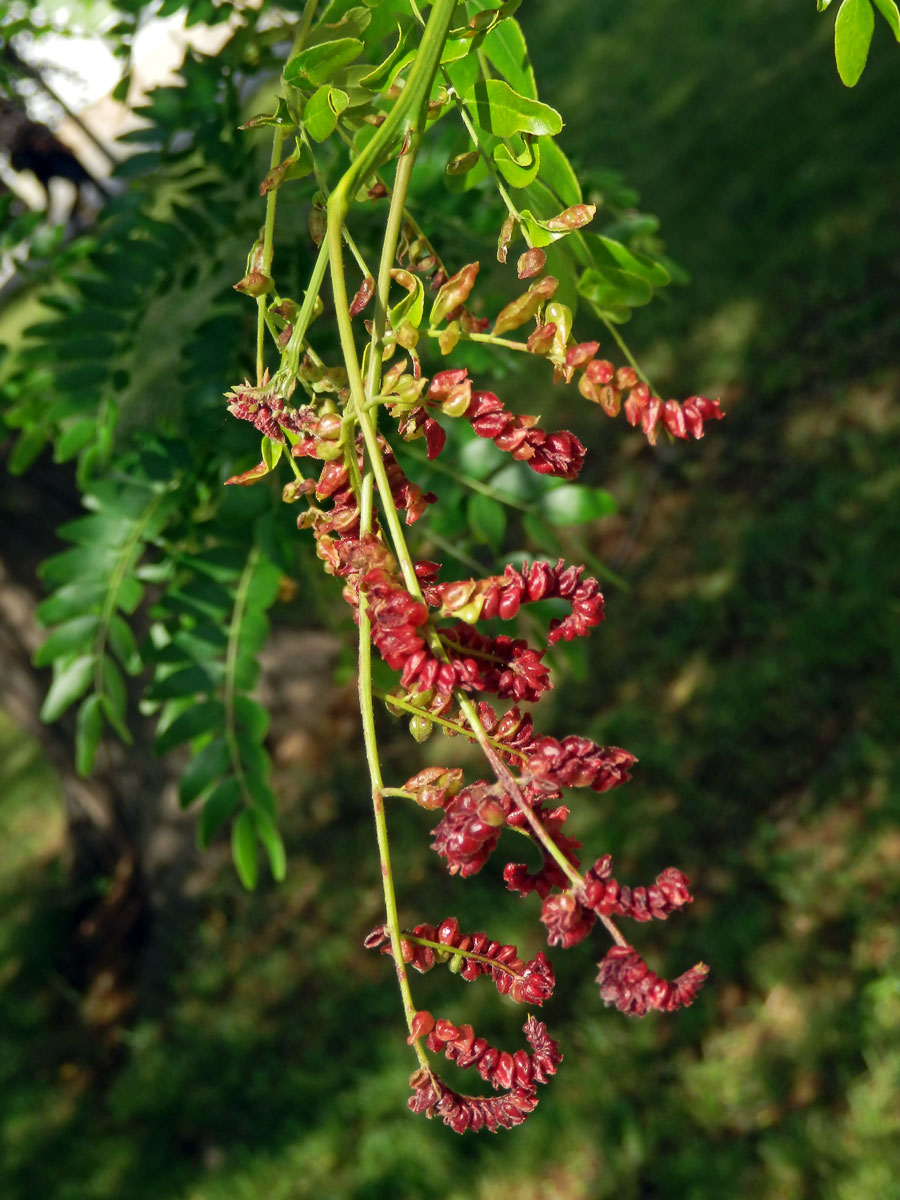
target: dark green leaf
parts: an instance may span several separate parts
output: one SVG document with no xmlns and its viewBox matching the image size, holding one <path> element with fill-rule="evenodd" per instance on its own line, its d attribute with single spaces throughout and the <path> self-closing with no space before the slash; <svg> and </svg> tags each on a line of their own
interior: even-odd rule
<svg viewBox="0 0 900 1200">
<path fill-rule="evenodd" d="M 101 702 L 108 720 L 123 741 L 130 744 L 132 739 L 126 723 L 127 709 L 127 694 L 123 675 L 111 657 L 104 655 L 101 665 L 103 692 L 101 696 Z"/>
<path fill-rule="evenodd" d="M 10 455 L 7 466 L 12 475 L 21 475 L 29 468 L 42 452 L 49 439 L 49 430 L 43 426 L 39 426 L 28 430 L 18 438 Z"/>
<path fill-rule="evenodd" d="M 247 696 L 237 695 L 234 699 L 234 710 L 237 720 L 250 736 L 258 742 L 262 742 L 268 730 L 269 722 L 269 715 L 266 709 L 258 702 Z"/>
<path fill-rule="evenodd" d="M 652 286 L 644 279 L 632 273 L 609 267 L 598 267 L 585 270 L 578 281 L 578 293 L 601 309 L 607 310 L 618 307 L 636 307 L 649 303 L 653 294 Z"/>
<path fill-rule="evenodd" d="M 232 855 L 239 878 L 247 890 L 253 890 L 256 886 L 258 878 L 257 832 L 253 813 L 245 809 L 233 823 L 231 837 Z"/>
<path fill-rule="evenodd" d="M 43 704 L 40 715 L 42 720 L 49 723 L 58 719 L 74 701 L 80 698 L 88 688 L 93 678 L 95 663 L 94 655 L 84 655 L 68 661 L 58 660 L 54 663 L 54 677 Z"/>
<path fill-rule="evenodd" d="M 148 690 L 147 695 L 149 699 L 156 700 L 169 699 L 211 692 L 215 685 L 207 669 L 197 663 L 175 671 L 162 678 L 157 678 Z"/>
<path fill-rule="evenodd" d="M 239 785 L 234 778 L 223 781 L 215 787 L 205 801 L 198 824 L 197 839 L 199 848 L 203 850 L 207 849 L 213 837 L 222 825 L 232 814 L 240 804 L 241 794 Z"/>
<path fill-rule="evenodd" d="M 107 593 L 107 585 L 105 581 L 87 577 L 62 586 L 38 606 L 36 614 L 41 624 L 45 626 L 55 625 L 74 617 L 86 614 L 90 609 L 100 606 Z"/>
<path fill-rule="evenodd" d="M 40 667 L 48 666 L 56 659 L 82 649 L 86 650 L 93 645 L 100 622 L 100 615 L 90 614 L 76 617 L 57 627 L 35 653 L 33 657 L 34 665 Z"/>
<path fill-rule="evenodd" d="M 98 542 L 108 546 L 122 547 L 133 531 L 133 523 L 128 517 L 114 511 L 105 510 L 61 524 L 57 531 L 60 537 L 80 545 L 89 545 Z"/>
<path fill-rule="evenodd" d="M 275 601 L 282 574 L 280 568 L 260 554 L 257 558 L 253 568 L 253 573 L 246 594 L 246 603 L 248 607 L 255 609 L 267 609 Z"/>
<path fill-rule="evenodd" d="M 157 753 L 161 755 L 176 747 L 201 735 L 221 728 L 224 720 L 224 707 L 220 700 L 212 699 L 191 706 L 177 716 L 163 729 L 158 733 L 155 744 Z"/>
<path fill-rule="evenodd" d="M 642 278 L 654 288 L 666 286 L 670 281 L 669 273 L 661 264 L 646 256 L 630 251 L 620 242 L 605 236 L 588 234 L 587 241 L 593 255 L 599 266 L 604 265 L 604 259 L 610 265 Z"/>
<path fill-rule="evenodd" d="M 478 541 L 485 542 L 497 551 L 501 546 L 506 527 L 506 509 L 500 502 L 479 492 L 470 497 L 467 507 L 468 521 L 473 534 Z"/>
<path fill-rule="evenodd" d="M 105 576 L 111 573 L 119 558 L 119 551 L 115 548 L 96 543 L 89 546 L 77 547 L 55 555 L 40 565 L 39 573 L 44 581 L 51 585 L 60 585 L 82 577 L 90 577 Z"/>
<path fill-rule="evenodd" d="M 216 738 L 194 756 L 183 773 L 179 782 L 179 796 L 181 807 L 186 808 L 200 796 L 229 768 L 229 753 L 227 745 L 223 738 Z"/>
<path fill-rule="evenodd" d="M 601 489 L 572 484 L 567 484 L 549 491 L 543 498 L 541 504 L 541 515 L 554 525 L 565 526 L 580 524 L 598 519 L 616 512 L 617 506 L 613 495 Z"/>
<path fill-rule="evenodd" d="M 139 673 L 142 668 L 142 663 L 135 638 L 131 628 L 125 620 L 117 614 L 113 614 L 110 620 L 107 632 L 109 644 L 121 663 L 126 672 L 131 675 Z"/>
<path fill-rule="evenodd" d="M 83 701 L 77 715 L 75 735 L 75 752 L 76 770 L 79 776 L 86 777 L 91 773 L 103 728 L 103 715 L 99 696 L 92 694 Z"/>
</svg>

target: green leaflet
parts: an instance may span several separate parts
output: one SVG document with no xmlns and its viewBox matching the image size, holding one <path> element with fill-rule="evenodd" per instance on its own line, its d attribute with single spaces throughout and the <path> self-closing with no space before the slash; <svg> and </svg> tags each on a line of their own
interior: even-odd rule
<svg viewBox="0 0 900 1200">
<path fill-rule="evenodd" d="M 304 109 L 303 120 L 307 132 L 314 141 L 321 142 L 328 138 L 335 129 L 338 117 L 348 106 L 349 98 L 346 92 L 328 85 L 322 85 L 311 96 Z"/>
<path fill-rule="evenodd" d="M 232 855 L 240 880 L 246 889 L 254 890 L 258 879 L 258 864 L 256 826 L 252 812 L 244 809 L 233 823 L 231 841 Z"/>
<path fill-rule="evenodd" d="M 537 88 L 524 37 L 519 23 L 514 18 L 508 18 L 495 26 L 484 38 L 481 48 L 491 64 L 513 89 L 521 95 L 533 100 L 537 100 Z"/>
<path fill-rule="evenodd" d="M 548 491 L 541 500 L 541 515 L 552 524 L 566 527 L 593 521 L 615 513 L 617 509 L 616 501 L 612 494 L 600 488 L 574 484 L 565 484 Z"/>
<path fill-rule="evenodd" d="M 900 41 L 900 10 L 894 0 L 873 0 L 873 2 L 887 22 L 897 41 Z"/>
<path fill-rule="evenodd" d="M 513 144 L 523 147 L 515 153 L 506 143 L 501 142 L 495 148 L 492 156 L 502 176 L 513 187 L 520 188 L 528 186 L 537 176 L 540 166 L 540 139 L 534 140 L 516 137 Z"/>
<path fill-rule="evenodd" d="M 188 742 L 193 753 L 179 787 L 182 806 L 202 801 L 197 838 L 202 847 L 235 812 L 242 810 L 232 825 L 232 844 L 237 871 L 246 887 L 254 887 L 257 877 L 257 840 L 263 843 L 274 878 L 283 878 L 286 867 L 283 845 L 274 825 L 275 799 L 268 782 L 272 764 L 263 744 L 268 728 L 268 713 L 250 694 L 260 677 L 257 656 L 270 630 L 266 614 L 276 598 L 282 572 L 256 545 L 249 550 L 227 539 L 180 559 L 178 576 L 153 610 L 156 677 L 147 697 L 162 706 L 157 747 L 160 752 Z M 256 529 L 260 542 L 267 536 L 263 522 Z M 224 539 L 230 536 L 222 526 L 216 532 Z"/>
<path fill-rule="evenodd" d="M 835 56 L 839 76 L 846 87 L 853 87 L 857 83 L 864 69 L 874 28 L 874 14 L 870 0 L 843 0 L 835 25 Z"/>
<path fill-rule="evenodd" d="M 599 310 L 604 311 L 642 306 L 652 300 L 653 288 L 646 280 L 637 274 L 611 267 L 594 267 L 584 271 L 578 281 L 578 292 Z"/>
<path fill-rule="evenodd" d="M 283 74 L 285 83 L 299 88 L 327 83 L 339 69 L 353 62 L 363 51 L 363 42 L 356 37 L 344 37 L 308 47 L 290 59 L 285 66 Z"/>
<path fill-rule="evenodd" d="M 58 532 L 75 545 L 46 561 L 40 569 L 43 579 L 58 589 L 39 606 L 38 615 L 42 623 L 55 626 L 33 658 L 37 666 L 53 665 L 54 677 L 41 713 L 44 720 L 55 721 L 69 706 L 91 688 L 90 694 L 80 707 L 76 727 L 76 767 L 83 775 L 91 771 L 105 720 L 126 743 L 132 740 L 127 726 L 127 693 L 124 677 L 111 652 L 129 674 L 138 674 L 143 664 L 132 630 L 121 614 L 131 614 L 140 602 L 144 588 L 134 577 L 135 568 L 150 539 L 158 535 L 168 518 L 175 499 L 173 490 L 139 479 L 129 485 L 97 484 L 83 499 L 90 514 L 65 523 Z M 139 475 L 147 465 L 142 460 L 129 466 Z"/>
<path fill-rule="evenodd" d="M 93 655 L 88 654 L 72 658 L 57 659 L 54 663 L 54 677 L 43 704 L 40 715 L 42 720 L 49 723 L 56 720 L 78 699 L 87 691 L 93 677 L 95 660 Z"/>
<path fill-rule="evenodd" d="M 468 522 L 477 542 L 486 543 L 496 550 L 501 547 L 506 528 L 507 515 L 505 506 L 497 500 L 480 493 L 474 493 L 469 499 L 467 506 Z"/>
<path fill-rule="evenodd" d="M 521 95 L 515 91 L 505 81 L 490 79 L 476 83 L 474 89 L 464 97 L 465 103 L 474 121 L 480 128 L 501 138 L 510 137 L 517 133 L 527 132 L 538 136 L 559 134 L 563 126 L 562 118 L 556 110 L 540 102 Z"/>
</svg>

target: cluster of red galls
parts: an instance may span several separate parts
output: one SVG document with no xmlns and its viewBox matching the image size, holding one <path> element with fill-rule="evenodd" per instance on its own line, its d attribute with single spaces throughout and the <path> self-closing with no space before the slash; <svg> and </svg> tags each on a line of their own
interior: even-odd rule
<svg viewBox="0 0 900 1200">
<path fill-rule="evenodd" d="M 529 838 L 541 861 L 537 868 L 509 861 L 502 872 L 507 888 L 523 897 L 537 893 L 549 945 L 574 947 L 601 921 L 616 941 L 597 966 L 601 1000 L 633 1016 L 691 1005 L 709 970 L 702 962 L 670 982 L 656 975 L 619 933 L 611 918 L 665 919 L 692 900 L 685 875 L 670 866 L 649 887 L 626 887 L 612 877 L 609 855 L 579 875 L 579 842 L 564 831 L 570 809 L 562 801 L 564 787 L 605 792 L 629 780 L 634 755 L 575 735 L 559 739 L 539 734 L 519 704 L 537 702 L 552 686 L 545 653 L 553 644 L 588 635 L 604 617 L 601 586 L 579 566 L 536 561 L 481 579 L 440 582 L 438 563 L 414 563 L 417 586 L 409 587 L 374 518 L 370 532 L 361 533 L 358 480 L 365 467 L 364 446 L 332 401 L 293 407 L 266 378 L 260 386 L 235 388 L 228 409 L 298 457 L 322 462 L 317 479 L 301 478 L 285 487 L 284 499 L 308 501 L 297 526 L 312 529 L 326 571 L 344 580 L 343 594 L 358 621 L 364 610 L 373 643 L 386 663 L 401 674 L 393 711 L 415 711 L 428 734 L 434 717 L 454 736 L 491 740 L 498 778 L 464 784 L 459 768 L 428 767 L 406 782 L 403 790 L 421 806 L 441 813 L 431 844 L 452 875 L 467 877 L 481 871 L 507 827 Z M 501 1052 L 471 1028 L 422 1011 L 412 1015 L 410 1040 L 465 1068 L 474 1067 L 497 1095 L 461 1096 L 424 1065 L 412 1076 L 411 1110 L 439 1116 L 455 1131 L 519 1125 L 537 1104 L 537 1087 L 555 1073 L 562 1056 L 543 1023 L 530 1016 L 523 1028 L 531 1051 Z M 412 373 L 398 360 L 384 373 L 380 398 L 405 440 L 424 436 L 429 459 L 441 453 L 447 437 L 436 416 L 467 419 L 474 432 L 541 474 L 572 480 L 580 473 L 586 449 L 572 432 L 545 432 L 533 416 L 511 413 L 494 393 L 473 390 L 466 368 L 442 369 L 428 382 L 414 353 Z M 550 321 L 534 329 L 524 346 L 532 353 L 552 358 L 558 380 L 577 379 L 580 393 L 612 417 L 621 412 L 654 443 L 661 428 L 677 438 L 702 437 L 704 421 L 722 417 L 718 403 L 699 396 L 662 403 L 631 368 L 596 359 L 597 342 L 570 344 Z M 400 936 L 403 960 L 420 972 L 442 963 L 468 982 L 485 975 L 511 1000 L 540 1006 L 554 990 L 553 968 L 543 953 L 525 962 L 514 946 L 495 943 L 484 933 L 462 934 L 453 917 L 436 926 L 419 925 Z M 522 605 L 545 600 L 565 600 L 569 612 L 550 621 L 544 646 L 477 628 L 479 621 L 514 619 Z M 479 331 L 487 322 L 472 317 L 464 306 L 478 271 L 475 263 L 448 280 L 442 277 L 430 324 L 459 321 L 461 331 Z M 408 480 L 383 434 L 376 436 L 393 503 L 412 525 L 436 498 Z M 557 285 L 549 276 L 504 310 L 494 327 L 495 335 L 539 315 Z M 477 697 L 478 731 L 458 703 L 460 694 Z M 379 925 L 365 943 L 390 953 L 388 931 Z M 265 461 L 229 483 L 253 483 L 270 469 Z M 359 313 L 373 293 L 368 280 L 353 303 Z M 483 696 L 512 704 L 499 715 Z M 333 372 L 337 401 L 349 399 Z"/>
</svg>

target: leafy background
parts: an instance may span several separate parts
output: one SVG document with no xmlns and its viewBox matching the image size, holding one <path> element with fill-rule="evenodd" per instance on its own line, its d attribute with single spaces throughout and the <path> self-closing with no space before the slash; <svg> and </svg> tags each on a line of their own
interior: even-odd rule
<svg viewBox="0 0 900 1200">
<path fill-rule="evenodd" d="M 598 1006 L 589 946 L 556 957 L 560 984 L 546 1015 L 567 1056 L 534 1119 L 510 1136 L 462 1139 L 404 1112 L 409 1058 L 385 961 L 363 956 L 359 941 L 378 916 L 379 890 L 360 757 L 344 695 L 320 664 L 308 722 L 327 694 L 324 747 L 279 778 L 288 878 L 246 896 L 218 846 L 171 921 L 166 975 L 123 1020 L 103 1021 L 78 992 L 55 775 L 12 725 L 4 725 L 0 908 L 4 1195 L 72 1198 L 365 1197 L 822 1197 L 845 1200 L 897 1195 L 900 995 L 897 697 L 897 365 L 900 172 L 893 133 L 900 92 L 893 45 L 877 28 L 867 70 L 852 93 L 836 82 L 828 23 L 797 6 L 655 0 L 626 8 L 601 0 L 520 9 L 544 99 L 565 113 L 564 148 L 581 167 L 616 168 L 661 218 L 667 247 L 694 280 L 638 314 L 626 332 L 672 395 L 721 393 L 729 416 L 698 445 L 650 453 L 635 436 L 558 401 L 592 450 L 589 481 L 615 496 L 620 511 L 589 527 L 587 547 L 628 585 L 608 588 L 608 618 L 581 659 L 562 662 L 555 725 L 628 746 L 641 761 L 627 790 L 578 805 L 578 827 L 587 845 L 614 853 L 621 876 L 639 881 L 676 862 L 697 882 L 694 911 L 642 941 L 652 961 L 673 973 L 702 956 L 714 969 L 701 1001 L 677 1018 L 631 1022 Z M 535 952 L 540 942 L 530 905 L 504 897 L 492 868 L 460 885 L 429 861 L 425 814 L 399 812 L 393 822 L 403 910 L 416 921 L 449 914 Z M 178 386 L 213 403 L 223 387 L 222 359 L 234 310 L 214 306 L 232 280 L 224 268 L 178 351 Z M 419 1000 L 512 1042 L 518 1015 L 482 989 L 431 976 L 415 983 Z M 221 203 L 221 237 L 233 221 L 245 242 L 257 218 Z M 524 411 L 550 410 L 550 397 L 516 381 Z M 387 751 L 398 770 L 419 759 L 401 739 Z M 188 462 L 202 503 L 211 480 Z M 185 214 L 213 198 L 187 189 Z M 182 237 L 209 239 L 185 217 Z"/>
</svg>

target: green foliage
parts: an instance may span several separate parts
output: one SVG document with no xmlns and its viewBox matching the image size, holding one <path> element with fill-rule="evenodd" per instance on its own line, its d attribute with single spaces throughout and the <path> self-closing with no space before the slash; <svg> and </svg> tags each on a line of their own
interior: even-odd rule
<svg viewBox="0 0 900 1200">
<path fill-rule="evenodd" d="M 888 24 L 896 40 L 900 42 L 900 10 L 894 0 L 842 0 L 835 23 L 834 38 L 835 57 L 838 73 L 845 86 L 854 88 L 864 71 L 875 26 L 873 3 Z M 824 11 L 832 0 L 817 0 L 818 11 Z"/>
</svg>

